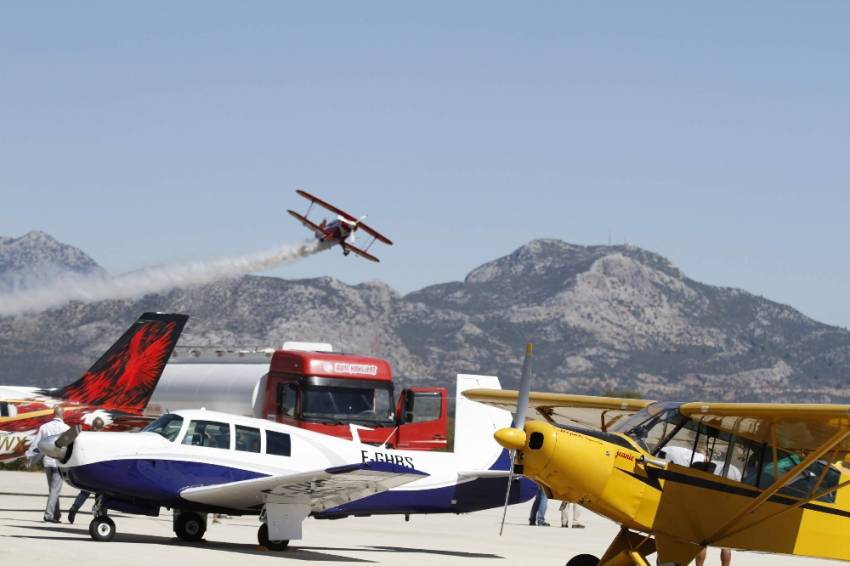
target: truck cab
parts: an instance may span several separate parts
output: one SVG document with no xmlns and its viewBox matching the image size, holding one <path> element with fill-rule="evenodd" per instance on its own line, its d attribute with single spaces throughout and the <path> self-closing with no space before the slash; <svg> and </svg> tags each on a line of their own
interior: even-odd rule
<svg viewBox="0 0 850 566">
<path fill-rule="evenodd" d="M 403 390 L 395 403 L 391 368 L 387 362 L 379 358 L 329 352 L 286 350 L 274 351 L 265 383 L 263 418 L 331 435 L 351 439 L 354 430 L 362 442 L 400 449 L 423 450 L 445 449 L 447 445 L 447 392 L 445 388 L 413 387 Z"/>
</svg>

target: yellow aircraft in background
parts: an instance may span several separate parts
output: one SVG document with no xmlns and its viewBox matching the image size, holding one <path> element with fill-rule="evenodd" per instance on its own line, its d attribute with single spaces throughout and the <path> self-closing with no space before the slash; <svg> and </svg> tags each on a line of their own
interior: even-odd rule
<svg viewBox="0 0 850 566">
<path fill-rule="evenodd" d="M 850 405 L 691 402 L 680 403 L 548 393 L 529 393 L 531 348 L 529 343 L 520 391 L 469 390 L 462 393 L 469 399 L 516 412 L 514 428 L 500 429 L 494 434 L 499 444 L 515 452 L 515 472 L 536 481 L 551 498 L 577 503 L 620 524 L 622 528 L 600 559 L 587 553 L 573 557 L 567 566 L 647 566 L 647 556 L 657 552 L 659 563 L 689 564 L 706 545 L 850 561 L 850 490 L 842 489 L 850 483 L 850 471 L 841 466 L 850 451 Z"/>
</svg>

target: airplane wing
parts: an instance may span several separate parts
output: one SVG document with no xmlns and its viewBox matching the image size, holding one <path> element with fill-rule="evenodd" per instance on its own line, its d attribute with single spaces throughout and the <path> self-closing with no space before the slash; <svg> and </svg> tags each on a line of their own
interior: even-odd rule
<svg viewBox="0 0 850 566">
<path fill-rule="evenodd" d="M 315 232 L 317 236 L 322 237 L 326 236 L 324 232 L 319 226 L 312 222 L 304 216 L 290 209 L 286 211 L 295 218 L 305 226 L 309 228 Z"/>
<path fill-rule="evenodd" d="M 279 475 L 212 486 L 185 488 L 180 494 L 184 499 L 198 503 L 235 509 L 256 509 L 267 503 L 300 503 L 309 502 L 312 512 L 319 512 L 424 478 L 427 474 L 414 469 L 384 462 L 368 462 L 288 475 Z"/>
<path fill-rule="evenodd" d="M 389 245 L 393 245 L 393 242 L 386 237 L 381 234 L 371 227 L 362 222 L 357 225 L 358 229 L 359 229 L 371 235 L 379 241 L 385 244 Z"/>
<path fill-rule="evenodd" d="M 339 244 L 346 250 L 352 252 L 368 260 L 375 262 L 381 261 L 375 256 L 369 253 L 364 250 L 344 241 Z"/>
<path fill-rule="evenodd" d="M 530 392 L 527 418 L 546 421 L 560 425 L 575 425 L 598 430 L 606 430 L 616 422 L 637 412 L 654 402 L 650 400 L 576 395 L 553 393 Z M 472 400 L 496 407 L 515 413 L 518 392 L 511 390 L 471 389 L 463 392 L 463 395 Z"/>
<path fill-rule="evenodd" d="M 692 402 L 681 405 L 679 409 L 682 415 L 704 423 L 709 426 L 759 442 L 771 444 L 771 435 L 775 435 L 778 448 L 792 452 L 803 453 L 815 451 L 839 433 L 850 430 L 850 405 L 821 404 L 721 403 Z M 850 452 L 850 437 L 846 437 L 833 448 L 837 453 L 836 461 Z"/>
<path fill-rule="evenodd" d="M 295 192 L 310 201 L 348 220 L 356 222 L 357 218 L 342 210 L 319 198 L 303 190 L 299 189 Z"/>
</svg>

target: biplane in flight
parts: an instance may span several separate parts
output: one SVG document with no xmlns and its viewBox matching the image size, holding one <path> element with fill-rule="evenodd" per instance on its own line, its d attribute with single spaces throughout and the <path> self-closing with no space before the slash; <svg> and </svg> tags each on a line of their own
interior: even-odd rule
<svg viewBox="0 0 850 566">
<path fill-rule="evenodd" d="M 567 566 L 647 566 L 649 554 L 658 553 L 658 563 L 688 564 L 708 546 L 843 560 L 850 560 L 850 470 L 845 463 L 850 452 L 850 405 L 816 404 L 670 402 L 548 393 L 529 393 L 530 372 L 524 370 L 520 391 L 467 390 L 463 394 L 469 399 L 517 412 L 514 426 L 496 431 L 497 442 L 514 452 L 515 472 L 536 481 L 550 497 L 579 504 L 620 524 L 622 528 L 600 559 L 587 553 L 572 557 Z M 526 365 L 530 367 L 531 344 L 526 352 Z"/>
<path fill-rule="evenodd" d="M 303 190 L 299 190 L 295 192 L 311 202 L 304 216 L 290 209 L 288 213 L 314 232 L 317 239 L 328 247 L 339 244 L 346 256 L 352 252 L 370 261 L 379 262 L 378 258 L 368 252 L 376 240 L 391 246 L 393 242 L 363 222 L 366 216 L 358 218 Z M 317 205 L 337 215 L 335 220 L 323 220 L 318 225 L 308 218 L 313 205 Z M 355 247 L 355 234 L 359 229 L 373 237 L 365 248 Z"/>
</svg>

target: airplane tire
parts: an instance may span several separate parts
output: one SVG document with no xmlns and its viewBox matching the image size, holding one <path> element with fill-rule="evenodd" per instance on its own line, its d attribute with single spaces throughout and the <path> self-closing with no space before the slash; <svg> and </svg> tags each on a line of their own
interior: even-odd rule
<svg viewBox="0 0 850 566">
<path fill-rule="evenodd" d="M 114 521 L 110 518 L 106 516 L 94 518 L 90 523 L 89 530 L 91 538 L 96 541 L 103 542 L 107 542 L 112 540 L 116 533 L 116 527 Z"/>
<path fill-rule="evenodd" d="M 267 524 L 263 523 L 258 530 L 258 540 L 259 544 L 273 551 L 283 551 L 287 549 L 290 540 L 274 541 L 269 541 L 268 528 Z"/>
<path fill-rule="evenodd" d="M 206 530 L 206 522 L 200 514 L 193 512 L 181 512 L 174 523 L 174 532 L 180 540 L 193 542 L 202 540 Z"/>
<path fill-rule="evenodd" d="M 570 559 L 566 564 L 566 566 L 597 566 L 599 563 L 599 558 L 589 554 L 579 554 Z"/>
</svg>

